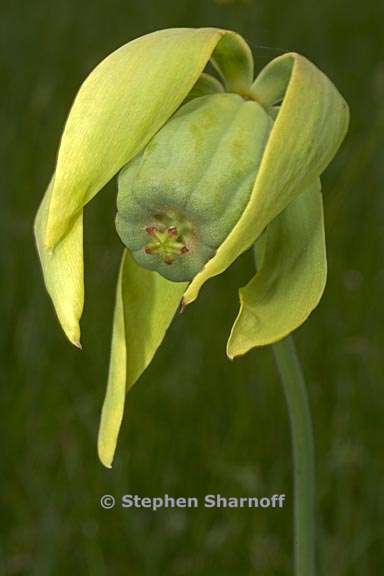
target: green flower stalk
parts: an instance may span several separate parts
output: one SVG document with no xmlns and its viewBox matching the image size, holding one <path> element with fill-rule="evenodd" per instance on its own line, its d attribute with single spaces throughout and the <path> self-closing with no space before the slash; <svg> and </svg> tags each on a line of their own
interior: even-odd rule
<svg viewBox="0 0 384 576">
<path fill-rule="evenodd" d="M 108 385 L 101 418 L 98 445 L 100 459 L 106 467 L 112 466 L 126 395 L 153 358 L 177 309 L 193 303 L 206 281 L 227 269 L 245 251 L 254 247 L 258 270 L 250 273 L 250 282 L 240 290 L 240 309 L 227 343 L 227 356 L 232 359 L 255 347 L 278 342 L 302 324 L 319 302 L 326 282 L 326 258 L 320 177 L 341 144 L 348 126 L 348 106 L 330 80 L 315 66 L 298 53 L 287 53 L 273 60 L 254 78 L 252 53 L 243 38 L 233 32 L 214 28 L 161 30 L 136 39 L 111 54 L 92 71 L 79 90 L 66 122 L 58 152 L 56 169 L 36 216 L 35 233 L 46 286 L 64 331 L 71 342 L 80 348 L 80 320 L 84 301 L 82 219 L 83 207 L 118 173 L 116 230 L 125 247 L 117 285 Z M 217 78 L 203 71 L 209 62 L 215 67 Z M 284 371 L 287 357 L 285 353 L 279 367 Z M 304 564 L 299 574 L 311 574 Z"/>
</svg>

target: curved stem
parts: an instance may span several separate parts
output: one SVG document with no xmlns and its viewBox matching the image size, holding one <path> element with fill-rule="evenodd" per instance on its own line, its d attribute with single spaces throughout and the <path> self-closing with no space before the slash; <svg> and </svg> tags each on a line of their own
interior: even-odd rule
<svg viewBox="0 0 384 576">
<path fill-rule="evenodd" d="M 315 576 L 315 548 L 314 544 L 315 538 L 314 515 L 315 485 L 314 450 L 312 426 L 308 398 L 304 379 L 292 336 L 290 336 L 273 345 L 274 354 L 285 392 L 290 419 L 294 460 L 294 542 L 295 576 Z"/>
</svg>

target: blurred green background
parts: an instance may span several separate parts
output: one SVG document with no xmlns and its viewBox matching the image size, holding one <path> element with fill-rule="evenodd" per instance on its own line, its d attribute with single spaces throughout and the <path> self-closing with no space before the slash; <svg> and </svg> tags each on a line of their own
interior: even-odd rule
<svg viewBox="0 0 384 576">
<path fill-rule="evenodd" d="M 230 28 L 242 33 L 252 46 L 257 68 L 285 51 L 300 51 L 331 76 L 351 106 L 352 123 L 348 139 L 323 179 L 328 233 L 329 283 L 321 305 L 297 334 L 297 343 L 305 368 L 314 422 L 317 456 L 318 558 L 321 575 L 377 575 L 384 572 L 383 527 L 384 507 L 383 398 L 384 188 L 383 148 L 384 54 L 383 30 L 384 6 L 380 0 L 321 0 L 282 1 L 144 0 L 139 1 L 3 0 L 0 9 L 1 45 L 1 212 L 1 429 L 1 575 L 81 575 L 179 576 L 292 575 L 292 469 L 288 420 L 283 394 L 269 349 L 258 350 L 232 363 L 225 358 L 225 342 L 238 307 L 237 288 L 248 280 L 249 255 L 243 256 L 226 275 L 209 282 L 197 303 L 172 325 L 166 343 L 129 398 L 116 461 L 111 472 L 102 468 L 96 456 L 96 435 L 106 379 L 115 280 L 121 248 L 114 230 L 114 183 L 86 209 L 86 251 L 87 299 L 83 323 L 83 353 L 72 348 L 61 333 L 43 286 L 32 235 L 33 216 L 53 168 L 58 142 L 68 109 L 81 81 L 104 56 L 127 41 L 158 28 L 181 26 L 214 26 Z M 282 510 L 187 510 L 150 512 L 145 510 L 102 510 L 98 502 L 103 493 L 122 494 L 202 496 L 209 492 L 243 496 L 287 493 L 287 506 Z"/>
</svg>

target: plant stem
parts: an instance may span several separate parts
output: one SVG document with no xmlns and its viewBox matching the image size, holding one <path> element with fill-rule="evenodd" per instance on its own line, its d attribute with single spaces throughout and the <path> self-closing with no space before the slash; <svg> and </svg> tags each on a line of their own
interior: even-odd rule
<svg viewBox="0 0 384 576">
<path fill-rule="evenodd" d="M 312 426 L 307 391 L 303 375 L 292 335 L 274 344 L 273 349 L 277 365 L 284 388 L 287 402 L 290 420 L 294 461 L 294 550 L 295 576 L 315 576 L 315 537 L 314 514 L 315 487 L 314 448 Z"/>
</svg>

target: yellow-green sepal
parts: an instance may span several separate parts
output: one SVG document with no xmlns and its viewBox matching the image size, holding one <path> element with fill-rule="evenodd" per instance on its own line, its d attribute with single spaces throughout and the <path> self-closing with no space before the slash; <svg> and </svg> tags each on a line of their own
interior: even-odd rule
<svg viewBox="0 0 384 576">
<path fill-rule="evenodd" d="M 195 277 L 184 295 L 184 304 L 187 305 L 196 299 L 203 284 L 211 277 L 221 273 L 233 263 L 236 258 L 253 244 L 270 222 L 300 194 L 305 187 L 318 178 L 335 154 L 347 130 L 349 118 L 348 108 L 346 103 L 330 80 L 316 67 L 303 57 L 297 54 L 287 54 L 274 60 L 264 69 L 256 80 L 252 88 L 255 98 L 261 101 L 267 107 L 276 105 L 282 100 L 281 106 L 266 146 L 261 165 L 248 204 L 238 222 L 217 251 L 215 255 Z"/>
<path fill-rule="evenodd" d="M 228 92 L 234 92 L 240 94 L 247 94 L 250 89 L 253 80 L 254 72 L 254 62 L 251 50 L 245 40 L 240 36 L 234 33 L 229 33 L 224 35 L 218 47 L 219 49 L 214 52 L 212 58 L 212 63 L 220 75 Z"/>
<path fill-rule="evenodd" d="M 130 42 L 111 54 L 94 69 L 82 85 L 76 97 L 66 122 L 58 154 L 55 179 L 49 209 L 45 243 L 51 249 L 69 230 L 81 212 L 84 206 L 120 169 L 141 150 L 181 104 L 197 80 L 213 54 L 224 76 L 228 73 L 230 82 L 233 75 L 231 61 L 243 63 L 236 82 L 241 83 L 240 78 L 245 74 L 247 78 L 245 83 L 249 85 L 249 49 L 244 40 L 233 32 L 212 28 L 191 29 L 181 28 L 161 30 L 141 37 Z"/>
<path fill-rule="evenodd" d="M 170 282 L 158 274 L 138 266 L 127 251 L 125 250 L 120 268 L 116 294 L 110 362 L 107 389 L 102 411 L 98 439 L 98 451 L 101 462 L 107 467 L 111 468 L 123 415 L 126 393 L 134 384 L 152 360 L 156 351 L 161 343 L 176 311 L 179 307 L 186 284 Z"/>
<path fill-rule="evenodd" d="M 221 62 L 221 52 L 228 53 L 228 43 L 220 44 L 228 35 L 239 58 L 246 61 L 250 52 L 243 39 L 233 32 L 211 28 L 198 29 L 176 29 L 162 30 L 134 40 L 111 54 L 92 71 L 79 90 L 67 119 L 59 149 L 55 176 L 36 216 L 35 232 L 46 285 L 63 328 L 70 340 L 78 345 L 80 336 L 79 320 L 82 312 L 84 295 L 83 278 L 83 264 L 82 211 L 85 204 L 134 156 L 139 152 L 182 103 L 200 76 L 213 51 Z M 241 58 L 242 49 L 247 53 Z"/>
<path fill-rule="evenodd" d="M 227 347 L 227 354 L 231 359 L 244 354 L 254 347 L 270 344 L 283 338 L 302 324 L 317 305 L 325 288 L 327 269 L 323 211 L 320 181 L 318 180 L 303 191 L 284 211 L 271 222 L 264 233 L 256 243 L 255 248 L 258 271 L 251 281 L 240 292 L 240 310 L 231 332 Z"/>
<path fill-rule="evenodd" d="M 82 216 L 80 215 L 70 230 L 61 241 L 57 244 L 53 250 L 47 250 L 44 241 L 47 223 L 48 210 L 50 202 L 54 177 L 53 177 L 40 205 L 35 219 L 34 230 L 36 242 L 46 288 L 52 300 L 60 323 L 68 339 L 76 346 L 80 348 L 80 330 L 79 321 L 82 314 L 84 301 L 83 260 L 83 244 L 82 240 L 83 230 Z"/>
</svg>

